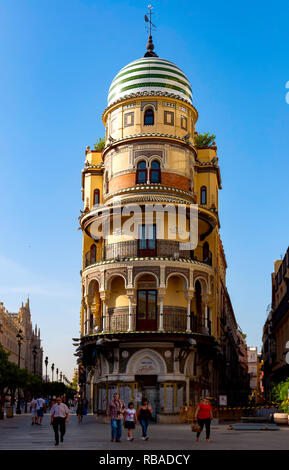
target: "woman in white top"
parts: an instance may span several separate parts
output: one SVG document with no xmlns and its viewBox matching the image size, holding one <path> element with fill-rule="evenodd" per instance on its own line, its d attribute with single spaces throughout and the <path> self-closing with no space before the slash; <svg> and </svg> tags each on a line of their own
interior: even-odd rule
<svg viewBox="0 0 289 470">
<path fill-rule="evenodd" d="M 135 429 L 135 424 L 137 424 L 137 420 L 136 411 L 134 407 L 134 403 L 130 402 L 124 414 L 124 426 L 128 431 L 128 435 L 127 440 L 131 441 L 135 439 L 133 438 L 132 434 L 132 430 Z"/>
<path fill-rule="evenodd" d="M 30 408 L 32 419 L 32 425 L 34 425 L 37 421 L 37 403 L 34 397 L 33 397 L 30 403 Z"/>
</svg>

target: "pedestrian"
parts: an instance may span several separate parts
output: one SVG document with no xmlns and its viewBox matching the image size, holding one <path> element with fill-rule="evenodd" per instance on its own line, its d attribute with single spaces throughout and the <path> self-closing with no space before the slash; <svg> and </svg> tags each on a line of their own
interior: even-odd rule
<svg viewBox="0 0 289 470">
<path fill-rule="evenodd" d="M 199 437 L 203 429 L 203 428 L 205 424 L 206 432 L 206 442 L 210 442 L 210 425 L 211 421 L 213 418 L 212 407 L 208 398 L 204 398 L 198 405 L 196 409 L 195 415 L 195 419 L 198 423 L 200 427 L 200 431 L 198 433 L 197 431 L 196 442 L 200 441 L 199 440 Z"/>
<path fill-rule="evenodd" d="M 146 398 L 142 398 L 142 404 L 139 408 L 137 412 L 137 418 L 141 426 L 142 430 L 142 439 L 144 440 L 148 440 L 149 438 L 147 434 L 147 430 L 151 420 L 153 411 L 151 406 Z"/>
<path fill-rule="evenodd" d="M 119 397 L 118 393 L 114 393 L 113 398 L 108 404 L 107 413 L 111 420 L 111 442 L 121 442 L 120 439 L 121 438 L 122 426 L 123 415 L 125 411 L 126 408 L 124 403 Z"/>
<path fill-rule="evenodd" d="M 87 415 L 88 407 L 88 401 L 86 397 L 84 397 L 82 401 L 83 405 L 83 415 L 85 416 Z"/>
<path fill-rule="evenodd" d="M 63 442 L 64 435 L 66 430 L 65 423 L 68 423 L 69 417 L 69 410 L 66 404 L 62 403 L 62 401 L 61 397 L 57 397 L 56 402 L 53 406 L 52 405 L 51 412 L 50 423 L 53 427 L 55 435 L 55 445 L 59 445 L 59 429 L 60 431 L 60 441 Z"/>
<path fill-rule="evenodd" d="M 130 441 L 134 440 L 132 433 L 133 429 L 135 429 L 135 425 L 137 424 L 137 420 L 136 411 L 134 407 L 134 403 L 130 402 L 124 414 L 124 426 L 128 431 L 128 435 L 127 440 Z"/>
<path fill-rule="evenodd" d="M 37 418 L 37 402 L 34 396 L 33 396 L 31 401 L 30 404 L 30 409 L 32 420 L 32 425 L 36 424 Z"/>
<path fill-rule="evenodd" d="M 83 403 L 81 397 L 79 397 L 77 403 L 76 413 L 78 417 L 78 421 L 79 423 L 82 422 L 84 411 Z"/>
<path fill-rule="evenodd" d="M 41 425 L 44 413 L 44 408 L 45 402 L 43 398 L 43 395 L 39 395 L 41 396 L 36 400 L 37 404 L 36 411 L 37 409 L 37 424 Z"/>
</svg>

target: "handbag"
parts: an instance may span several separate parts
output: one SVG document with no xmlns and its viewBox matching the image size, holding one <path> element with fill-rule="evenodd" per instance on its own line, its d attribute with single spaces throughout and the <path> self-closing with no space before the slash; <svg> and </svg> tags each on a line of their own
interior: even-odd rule
<svg viewBox="0 0 289 470">
<path fill-rule="evenodd" d="M 201 430 L 200 426 L 199 425 L 199 424 L 193 422 L 191 428 L 193 433 L 194 432 L 200 432 Z"/>
</svg>

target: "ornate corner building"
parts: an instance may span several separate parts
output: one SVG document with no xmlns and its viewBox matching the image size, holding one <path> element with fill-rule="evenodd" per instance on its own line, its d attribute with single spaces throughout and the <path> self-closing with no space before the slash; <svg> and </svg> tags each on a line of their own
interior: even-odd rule
<svg viewBox="0 0 289 470">
<path fill-rule="evenodd" d="M 101 118 L 106 130 L 104 151 L 94 151 L 87 147 L 85 165 L 82 174 L 82 189 L 84 208 L 79 219 L 83 235 L 82 301 L 80 318 L 81 340 L 78 350 L 82 384 L 93 405 L 93 410 L 100 416 L 105 413 L 107 403 L 116 389 L 125 401 L 136 400 L 145 395 L 149 399 L 160 422 L 173 422 L 185 401 L 194 403 L 203 395 L 217 396 L 220 392 L 235 395 L 240 388 L 242 370 L 239 359 L 238 326 L 231 306 L 227 311 L 226 261 L 219 233 L 218 193 L 221 188 L 221 179 L 216 146 L 197 149 L 194 144 L 198 114 L 192 103 L 192 93 L 189 81 L 183 72 L 174 64 L 155 55 L 150 37 L 145 56 L 127 65 L 116 75 L 109 89 L 108 105 Z M 226 355 L 228 351 L 232 360 L 229 370 L 233 378 L 230 390 L 224 390 L 220 370 L 228 359 Z M 194 214 L 196 240 L 193 247 L 188 242 L 191 207 Z M 177 214 L 180 207 L 183 215 L 172 220 L 165 210 L 168 206 Z M 123 226 L 129 227 L 132 211 L 134 215 L 133 229 L 122 231 Z M 159 216 L 163 213 L 163 230 L 159 230 Z M 105 224 L 111 229 L 104 235 L 103 228 Z"/>
</svg>

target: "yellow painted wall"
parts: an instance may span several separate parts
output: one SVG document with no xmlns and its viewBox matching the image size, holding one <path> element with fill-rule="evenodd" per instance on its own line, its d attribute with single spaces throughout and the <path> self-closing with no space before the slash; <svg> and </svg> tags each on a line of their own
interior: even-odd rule
<svg viewBox="0 0 289 470">
<path fill-rule="evenodd" d="M 108 308 L 112 308 L 123 307 L 128 306 L 129 302 L 128 298 L 126 294 L 125 285 L 123 278 L 117 277 L 116 277 L 112 279 L 109 290 L 110 294 L 108 302 Z"/>
<path fill-rule="evenodd" d="M 197 119 L 197 113 L 194 107 L 184 103 L 181 106 L 179 101 L 172 98 L 154 97 L 153 99 L 149 98 L 128 99 L 127 101 L 119 105 L 114 105 L 105 112 L 103 118 L 104 125 L 108 127 L 108 136 L 118 139 L 140 133 L 148 133 L 155 132 L 175 135 L 179 137 L 183 137 L 189 133 L 191 134 L 191 138 L 193 141 L 194 129 L 194 123 Z M 144 125 L 144 113 L 151 101 L 158 101 L 157 109 L 154 108 L 154 125 L 150 126 Z M 124 127 L 124 114 L 134 112 L 134 125 Z M 174 112 L 174 125 L 165 124 L 164 111 Z M 181 128 L 181 118 L 183 115 L 187 120 L 187 129 Z M 141 103 L 148 101 L 148 106 L 144 105 L 143 110 L 141 110 Z M 126 105 L 136 103 L 134 107 L 126 107 Z M 174 106 L 167 106 L 168 103 Z"/>
<path fill-rule="evenodd" d="M 173 276 L 169 278 L 165 297 L 164 298 L 164 305 L 169 306 L 183 307 L 186 308 L 187 306 L 187 301 L 185 296 L 186 286 L 185 280 L 181 278 L 176 276 Z"/>
</svg>

